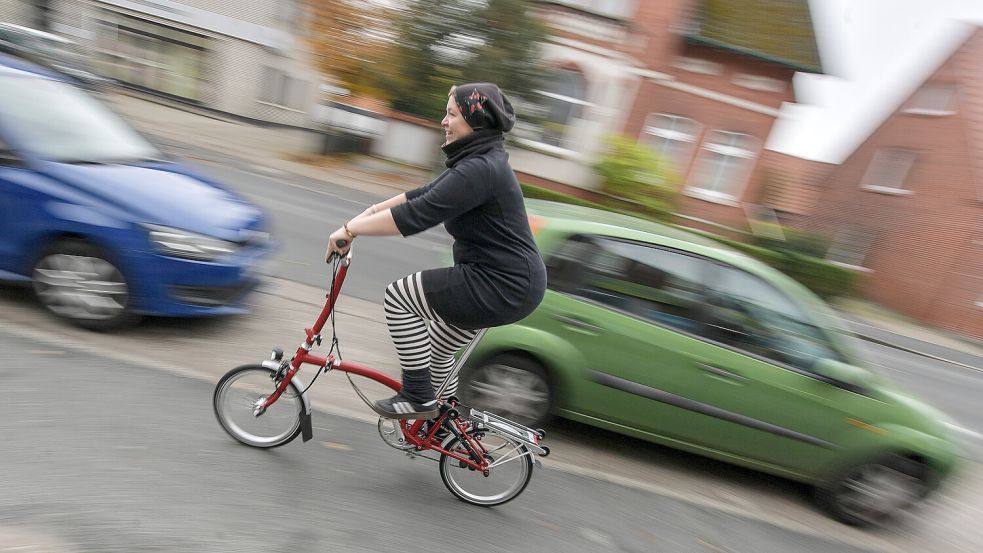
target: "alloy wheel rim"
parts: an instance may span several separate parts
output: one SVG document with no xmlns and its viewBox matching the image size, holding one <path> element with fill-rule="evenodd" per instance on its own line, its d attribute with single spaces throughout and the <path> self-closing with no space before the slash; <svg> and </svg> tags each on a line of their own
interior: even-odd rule
<svg viewBox="0 0 983 553">
<path fill-rule="evenodd" d="M 857 518 L 873 523 L 906 507 L 915 501 L 922 485 L 920 479 L 891 467 L 879 464 L 865 466 L 843 482 L 838 502 L 843 511 Z"/>
<path fill-rule="evenodd" d="M 543 378 L 533 372 L 502 364 L 491 364 L 479 369 L 469 384 L 469 389 L 476 401 L 489 410 L 518 422 L 530 422 L 538 420 L 544 415 L 548 407 L 549 393 L 547 384 Z"/>
<path fill-rule="evenodd" d="M 106 260 L 96 257 L 65 254 L 53 254 L 45 257 L 38 263 L 33 274 L 34 286 L 40 301 L 54 313 L 72 319 L 97 320 L 108 320 L 117 316 L 125 310 L 128 298 L 128 289 L 122 274 L 116 267 Z"/>
</svg>

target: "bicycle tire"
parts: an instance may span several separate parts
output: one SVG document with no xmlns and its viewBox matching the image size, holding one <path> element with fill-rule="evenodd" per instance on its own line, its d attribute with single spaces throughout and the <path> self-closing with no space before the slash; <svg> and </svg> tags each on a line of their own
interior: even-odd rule
<svg viewBox="0 0 983 553">
<path fill-rule="evenodd" d="M 273 393 L 276 387 L 273 378 L 276 371 L 259 365 L 244 365 L 230 370 L 217 383 L 213 396 L 213 408 L 220 426 L 233 438 L 246 445 L 259 448 L 273 448 L 287 444 L 300 434 L 304 405 L 300 391 L 292 380 L 288 388 L 274 404 L 262 414 L 255 416 L 253 410 L 257 401 Z M 249 377 L 245 391 L 238 394 L 232 394 L 232 388 Z M 261 429 L 265 426 L 282 429 L 269 432 L 262 430 L 249 431 L 244 427 L 248 424 Z M 252 425 L 252 421 L 262 421 L 261 425 Z"/>
<path fill-rule="evenodd" d="M 497 468 L 492 468 L 486 478 L 480 471 L 469 469 L 454 458 L 442 453 L 439 463 L 439 469 L 442 482 L 453 495 L 462 501 L 473 505 L 489 507 L 503 504 L 515 498 L 524 491 L 532 477 L 533 467 L 532 454 L 526 445 L 513 439 L 486 431 L 470 429 L 467 434 L 474 436 L 482 436 L 477 438 L 483 444 L 492 445 L 496 442 L 503 442 L 509 449 L 500 458 L 506 458 L 510 454 L 514 454 L 514 459 L 506 462 Z M 493 487 L 488 482 L 502 482 L 507 484 L 502 492 L 486 494 L 480 491 L 472 491 L 465 489 L 464 480 L 468 480 L 468 486 L 474 486 L 478 489 Z M 457 449 L 464 450 L 460 438 L 451 437 L 443 449 L 450 451 Z M 513 482 L 507 483 L 513 479 L 507 475 L 517 471 Z M 489 453 L 493 453 L 494 447 L 491 447 Z M 505 471 L 505 467 L 509 467 L 510 471 Z M 506 475 L 498 475 L 504 471 Z"/>
</svg>

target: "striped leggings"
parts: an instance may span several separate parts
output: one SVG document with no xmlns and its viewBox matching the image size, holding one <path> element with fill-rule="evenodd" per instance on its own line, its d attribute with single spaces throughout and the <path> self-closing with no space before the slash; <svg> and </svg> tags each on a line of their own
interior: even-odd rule
<svg viewBox="0 0 983 553">
<path fill-rule="evenodd" d="M 386 290 L 384 306 L 388 328 L 402 368 L 404 391 L 420 399 L 431 399 L 433 394 L 448 376 L 454 364 L 454 354 L 475 336 L 476 330 L 463 329 L 443 321 L 440 317 L 428 304 L 423 290 L 420 273 L 416 273 L 390 283 Z M 458 386 L 458 380 L 456 374 L 444 391 L 443 399 L 455 394 Z M 427 390 L 426 385 L 428 379 L 433 391 Z"/>
</svg>

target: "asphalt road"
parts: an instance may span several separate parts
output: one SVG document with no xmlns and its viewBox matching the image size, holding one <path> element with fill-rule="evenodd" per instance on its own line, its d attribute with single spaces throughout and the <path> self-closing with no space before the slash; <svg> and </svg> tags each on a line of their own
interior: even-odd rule
<svg viewBox="0 0 983 553">
<path fill-rule="evenodd" d="M 509 505 L 491 510 L 472 508 L 454 500 L 442 485 L 433 462 L 409 459 L 381 443 L 370 424 L 317 412 L 315 441 L 265 453 L 236 445 L 221 432 L 210 411 L 212 374 L 195 380 L 134 363 L 131 355 L 110 359 L 69 349 L 87 344 L 84 336 L 65 339 L 54 325 L 51 337 L 65 342 L 53 348 L 38 339 L 11 336 L 0 323 L 0 381 L 13 398 L 0 408 L 0 433 L 5 439 L 0 474 L 0 546 L 21 543 L 10 536 L 41 537 L 59 545 L 42 551 L 304 551 L 317 549 L 418 551 L 446 545 L 465 551 L 544 551 L 562 548 L 574 551 L 864 551 L 831 540 L 840 539 L 884 551 L 971 550 L 946 547 L 946 535 L 973 535 L 964 521 L 980 510 L 963 495 L 946 496 L 944 522 L 935 507 L 925 516 L 865 540 L 801 510 L 807 491 L 796 485 L 571 423 L 559 423 L 552 436 L 558 446 L 576 440 L 611 453 L 613 462 L 652 463 L 669 474 L 648 486 L 612 484 L 620 480 L 577 477 L 577 467 L 538 472 L 526 493 Z M 326 271 L 321 261 L 328 232 L 378 198 L 356 190 L 269 171 L 248 162 L 197 151 L 203 169 L 265 208 L 272 217 L 275 235 L 282 243 L 272 275 L 323 288 Z M 980 444 L 981 415 L 973 406 L 983 388 L 980 374 L 881 346 L 862 346 L 885 374 L 955 417 L 968 430 L 962 433 L 969 443 Z M 416 269 L 447 264 L 449 240 L 440 228 L 412 238 L 366 239 L 357 244 L 358 258 L 345 293 L 376 303 L 386 283 Z M 190 358 L 214 357 L 216 347 L 245 349 L 232 329 L 260 324 L 246 317 L 230 321 L 193 324 L 150 321 L 124 338 L 168 341 Z M 692 501 L 676 489 L 681 479 L 716 481 L 717 493 L 729 503 L 759 506 L 746 499 L 765 489 L 772 503 L 793 502 L 788 523 L 772 524 L 772 517 L 748 516 L 738 509 L 717 509 L 714 501 Z M 29 300 L 8 289 L 1 311 L 31 309 Z"/>
<path fill-rule="evenodd" d="M 165 147 L 176 154 L 195 155 L 192 161 L 202 173 L 228 186 L 264 209 L 271 218 L 271 233 L 279 245 L 274 264 L 267 269 L 269 275 L 326 288 L 330 274 L 324 260 L 328 235 L 370 205 L 386 198 L 341 185 L 331 185 L 296 175 L 268 169 L 250 162 L 219 153 L 187 148 L 178 144 L 164 142 Z M 402 237 L 363 237 L 354 244 L 358 262 L 353 264 L 345 285 L 345 294 L 379 303 L 386 286 L 391 282 L 408 274 L 429 268 L 452 265 L 451 239 L 440 226 L 407 239 Z M 206 163 L 195 163 L 195 158 Z"/>
<path fill-rule="evenodd" d="M 0 406 L 0 432 L 4 436 L 0 505 L 0 544 L 33 539 L 54 551 L 106 553 L 148 551 L 205 552 L 236 551 L 422 551 L 444 548 L 477 553 L 522 551 L 731 552 L 852 552 L 865 550 L 709 508 L 609 483 L 549 470 L 537 471 L 523 496 L 498 508 L 476 508 L 457 501 L 442 487 L 435 462 L 408 458 L 380 441 L 373 425 L 316 412 L 315 442 L 295 442 L 276 450 L 258 450 L 239 445 L 222 433 L 210 409 L 212 383 L 62 347 L 48 347 L 0 329 L 0 381 L 9 393 Z"/>
</svg>

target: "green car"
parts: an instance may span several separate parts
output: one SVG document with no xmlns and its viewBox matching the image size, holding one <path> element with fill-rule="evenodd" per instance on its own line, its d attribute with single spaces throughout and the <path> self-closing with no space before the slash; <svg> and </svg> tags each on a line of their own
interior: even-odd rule
<svg viewBox="0 0 983 553">
<path fill-rule="evenodd" d="M 548 269 L 548 291 L 540 307 L 522 322 L 488 330 L 461 373 L 460 400 L 533 427 L 554 415 L 812 484 L 821 505 L 843 522 L 862 526 L 884 520 L 928 494 L 952 469 L 958 455 L 945 427 L 946 417 L 865 368 L 829 308 L 810 291 L 776 270 L 706 238 L 655 223 L 583 207 L 529 200 L 526 207 Z"/>
</svg>

